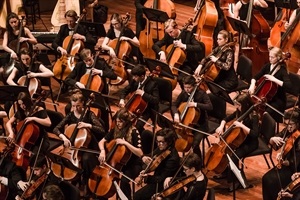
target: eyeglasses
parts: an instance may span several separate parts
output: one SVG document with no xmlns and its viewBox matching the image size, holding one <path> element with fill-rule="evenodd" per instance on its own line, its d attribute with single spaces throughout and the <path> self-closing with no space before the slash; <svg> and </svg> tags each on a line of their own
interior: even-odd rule
<svg viewBox="0 0 300 200">
<path fill-rule="evenodd" d="M 165 144 L 165 141 L 156 141 L 157 144 Z"/>
</svg>

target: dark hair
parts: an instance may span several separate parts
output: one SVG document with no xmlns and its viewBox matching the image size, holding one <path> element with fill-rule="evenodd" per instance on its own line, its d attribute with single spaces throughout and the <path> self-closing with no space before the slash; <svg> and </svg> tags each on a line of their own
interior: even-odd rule
<svg viewBox="0 0 300 200">
<path fill-rule="evenodd" d="M 86 48 L 85 48 L 81 50 L 80 53 L 80 57 L 83 61 L 84 60 L 89 56 L 91 55 L 91 50 Z"/>
<path fill-rule="evenodd" d="M 189 168 L 190 168 L 194 167 L 196 171 L 200 171 L 201 169 L 202 161 L 200 157 L 197 154 L 193 153 L 188 154 L 190 155 L 186 155 L 188 156 L 183 159 L 186 159 L 183 165 Z"/>
<path fill-rule="evenodd" d="M 56 185 L 49 185 L 45 187 L 43 191 L 43 195 L 44 195 L 46 200 L 64 200 L 65 198 L 63 193 L 60 188 Z"/>
<path fill-rule="evenodd" d="M 13 30 L 9 23 L 10 19 L 16 18 L 19 22 L 19 18 L 17 14 L 13 12 L 12 12 L 10 13 L 9 13 L 6 19 L 6 28 L 9 33 L 12 33 L 13 31 Z"/>
<path fill-rule="evenodd" d="M 183 83 L 184 84 L 195 85 L 196 81 L 196 79 L 192 76 L 186 76 L 185 78 L 184 76 Z"/>
<path fill-rule="evenodd" d="M 289 120 L 289 119 L 297 124 L 299 124 L 300 118 L 300 116 L 299 109 L 294 109 L 296 110 L 290 110 L 285 112 L 284 115 L 284 120 Z"/>
<path fill-rule="evenodd" d="M 68 10 L 65 14 L 65 19 L 67 17 L 71 17 L 76 20 L 78 19 L 78 15 L 77 15 L 76 11 L 72 10 Z"/>
<path fill-rule="evenodd" d="M 118 110 L 114 117 L 115 121 L 117 119 L 119 119 L 125 123 L 125 126 L 129 125 L 127 124 L 132 124 L 132 118 L 131 114 L 126 110 L 128 109 L 123 108 L 119 110 Z"/>
<path fill-rule="evenodd" d="M 24 47 L 25 48 L 21 48 L 20 51 L 20 55 L 27 55 L 31 57 L 32 59 L 32 53 L 28 48 Z"/>
<path fill-rule="evenodd" d="M 22 100 L 23 104 L 25 104 L 26 108 L 26 109 L 30 109 L 33 104 L 33 103 L 29 94 L 29 93 L 24 92 L 20 92 L 17 98 L 17 100 Z M 18 103 L 18 110 L 20 110 L 20 106 Z"/>
<path fill-rule="evenodd" d="M 134 76 L 143 76 L 144 75 L 145 76 L 146 75 L 146 71 L 144 66 L 140 64 L 136 65 L 131 71 L 131 74 Z"/>
<path fill-rule="evenodd" d="M 241 104 L 241 111 L 242 115 L 244 113 L 253 105 L 250 97 L 247 93 L 245 93 L 240 95 L 236 98 L 235 102 L 236 101 Z"/>
<path fill-rule="evenodd" d="M 79 100 L 79 101 L 84 102 L 85 102 L 85 98 L 80 90 L 74 90 L 73 94 L 70 96 L 70 101 L 71 101 L 75 102 Z"/>
<path fill-rule="evenodd" d="M 176 134 L 172 129 L 166 128 L 164 128 L 160 130 L 156 133 L 156 139 L 158 135 L 159 136 L 162 136 L 167 144 L 168 144 L 169 147 L 174 147 L 176 138 L 177 138 Z"/>
<path fill-rule="evenodd" d="M 40 154 L 36 162 L 35 167 L 34 165 L 36 157 L 36 155 L 35 155 L 30 158 L 30 163 L 28 164 L 32 167 L 42 168 L 44 165 L 47 166 L 48 166 L 48 162 L 46 156 L 41 154 Z"/>
</svg>

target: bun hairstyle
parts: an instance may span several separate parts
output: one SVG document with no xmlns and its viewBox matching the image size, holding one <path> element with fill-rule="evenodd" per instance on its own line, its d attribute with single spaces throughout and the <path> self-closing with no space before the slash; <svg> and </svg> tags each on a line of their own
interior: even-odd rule
<svg viewBox="0 0 300 200">
<path fill-rule="evenodd" d="M 65 19 L 67 17 L 71 17 L 77 21 L 79 17 L 78 16 L 76 12 L 77 11 L 72 10 L 68 10 L 65 14 L 64 17 L 65 15 Z"/>
<path fill-rule="evenodd" d="M 169 19 L 164 23 L 165 27 L 165 30 L 169 28 L 170 27 L 175 28 L 179 27 L 178 26 L 175 20 L 173 19 Z"/>
</svg>

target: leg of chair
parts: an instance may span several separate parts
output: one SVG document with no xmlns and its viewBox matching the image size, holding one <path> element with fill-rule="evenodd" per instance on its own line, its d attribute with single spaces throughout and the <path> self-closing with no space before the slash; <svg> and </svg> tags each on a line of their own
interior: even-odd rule
<svg viewBox="0 0 300 200">
<path fill-rule="evenodd" d="M 270 168 L 270 166 L 268 161 L 264 153 L 263 156 L 268 167 L 269 170 Z"/>
<path fill-rule="evenodd" d="M 52 101 L 55 111 L 57 112 L 57 108 L 56 104 L 54 100 L 53 91 L 52 92 L 51 81 L 50 84 L 49 88 Z"/>
<path fill-rule="evenodd" d="M 273 166 L 274 168 L 275 166 L 275 165 L 272 158 L 272 151 L 269 155 L 270 160 Z"/>
<path fill-rule="evenodd" d="M 61 94 L 61 91 L 64 86 L 64 82 L 62 81 L 61 80 L 59 91 L 57 97 L 56 102 L 58 102 L 60 94 Z"/>
</svg>

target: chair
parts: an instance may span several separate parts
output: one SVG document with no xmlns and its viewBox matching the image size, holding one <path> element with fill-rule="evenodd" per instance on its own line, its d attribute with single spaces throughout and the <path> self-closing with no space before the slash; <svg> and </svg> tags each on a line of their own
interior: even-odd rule
<svg viewBox="0 0 300 200">
<path fill-rule="evenodd" d="M 27 20 L 31 22 L 32 24 L 32 28 L 34 31 L 34 24 L 36 24 L 37 18 L 41 19 L 40 13 L 40 9 L 39 0 L 23 0 L 23 6 L 25 7 L 26 15 Z"/>
<path fill-rule="evenodd" d="M 286 91 L 288 93 L 286 94 L 287 98 L 286 109 L 292 108 L 295 104 L 296 101 L 294 97 L 299 95 L 300 91 L 300 75 L 296 74 L 297 73 L 290 72 L 289 75 L 289 77 L 293 87 Z"/>
<path fill-rule="evenodd" d="M 274 136 L 276 131 L 276 121 L 271 117 L 269 113 L 265 112 L 263 115 L 262 121 L 260 129 L 260 135 L 258 139 L 259 140 L 259 144 L 257 149 L 249 154 L 244 158 L 242 160 L 244 161 L 245 158 L 259 155 L 263 155 L 265 160 L 268 167 L 269 169 L 270 167 L 270 165 L 266 157 L 266 154 L 269 154 L 269 158 L 273 166 L 274 167 L 275 167 L 274 163 L 272 159 L 272 149 L 269 144 L 269 142 L 270 138 Z"/>
<path fill-rule="evenodd" d="M 252 62 L 249 58 L 244 55 L 241 55 L 239 58 L 237 67 L 236 72 L 238 76 L 238 86 L 233 90 L 231 92 L 244 90 L 245 89 L 249 88 L 249 83 L 251 82 L 252 76 Z"/>
<path fill-rule="evenodd" d="M 65 199 L 79 200 L 81 199 L 80 196 L 80 190 L 76 187 L 70 183 L 66 181 L 61 181 L 59 184 L 59 186 L 63 193 L 65 197 Z"/>
<path fill-rule="evenodd" d="M 172 85 L 170 81 L 169 80 L 157 77 L 154 77 L 153 80 L 157 82 L 159 91 L 159 97 L 160 99 L 158 112 L 162 114 L 165 112 L 169 111 L 171 110 L 172 102 Z"/>
</svg>

